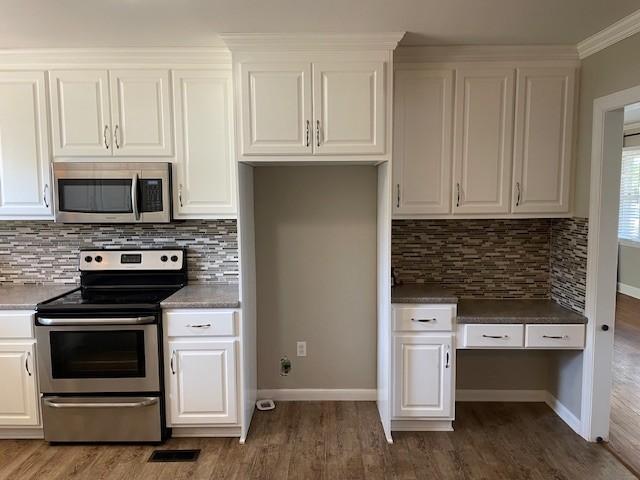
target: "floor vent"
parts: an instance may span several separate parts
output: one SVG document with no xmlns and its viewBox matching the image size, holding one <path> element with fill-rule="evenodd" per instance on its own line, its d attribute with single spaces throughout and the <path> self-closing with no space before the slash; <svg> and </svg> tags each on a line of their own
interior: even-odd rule
<svg viewBox="0 0 640 480">
<path fill-rule="evenodd" d="M 198 459 L 200 452 L 199 448 L 196 450 L 155 450 L 150 457 L 148 461 L 151 462 L 194 462 Z"/>
</svg>

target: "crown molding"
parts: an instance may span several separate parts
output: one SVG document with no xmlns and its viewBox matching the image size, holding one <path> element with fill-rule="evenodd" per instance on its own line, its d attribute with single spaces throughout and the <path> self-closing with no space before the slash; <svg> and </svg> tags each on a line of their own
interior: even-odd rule
<svg viewBox="0 0 640 480">
<path fill-rule="evenodd" d="M 231 33 L 219 34 L 222 40 L 231 51 L 257 52 L 262 51 L 319 51 L 370 50 L 394 50 L 406 32 L 389 32 L 383 33 L 337 34 L 333 33 L 289 33 L 285 34 L 275 33 L 262 34 L 258 33 Z"/>
<path fill-rule="evenodd" d="M 401 46 L 394 53 L 394 59 L 396 63 L 408 63 L 431 62 L 437 63 L 460 62 L 533 61 L 578 61 L 578 54 L 575 46 L 569 45 L 543 45 L 539 46 L 523 45 L 490 45 L 484 46 L 478 45 L 462 46 Z"/>
<path fill-rule="evenodd" d="M 0 66 L 5 67 L 26 68 L 71 66 L 114 65 L 156 66 L 161 65 L 194 65 L 231 64 L 231 52 L 224 46 L 214 47 L 126 48 L 82 48 L 0 49 Z"/>
<path fill-rule="evenodd" d="M 639 32 L 640 32 L 640 9 L 591 36 L 578 43 L 577 48 L 580 59 L 583 59 L 627 38 Z"/>
</svg>

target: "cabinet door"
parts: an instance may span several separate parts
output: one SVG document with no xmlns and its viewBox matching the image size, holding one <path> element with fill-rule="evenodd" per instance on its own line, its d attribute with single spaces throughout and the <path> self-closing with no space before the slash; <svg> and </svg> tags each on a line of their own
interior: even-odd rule
<svg viewBox="0 0 640 480">
<path fill-rule="evenodd" d="M 169 341 L 170 397 L 171 425 L 189 424 L 194 425 L 223 424 L 237 424 L 236 352 L 234 341 L 205 341 L 201 342 Z"/>
<path fill-rule="evenodd" d="M 173 72 L 173 90 L 175 105 L 177 159 L 176 168 L 174 212 L 176 218 L 211 218 L 217 215 L 232 215 L 236 213 L 236 197 L 235 184 L 236 168 L 233 150 L 233 99 L 231 71 L 212 71 L 185 70 Z"/>
<path fill-rule="evenodd" d="M 452 138 L 453 78 L 453 70 L 397 70 L 395 74 L 394 129 L 394 154 L 393 159 L 395 192 L 394 201 L 394 212 L 402 214 L 435 214 L 450 213 L 451 191 Z"/>
<path fill-rule="evenodd" d="M 50 178 L 49 145 L 45 99 L 45 77 L 43 72 L 0 72 L 0 217 L 23 218 L 46 218 L 52 215 L 52 200 Z"/>
<path fill-rule="evenodd" d="M 324 155 L 345 154 L 383 154 L 385 150 L 385 117 L 384 62 L 328 62 L 313 64 L 313 76 L 314 154 Z"/>
<path fill-rule="evenodd" d="M 5 426 L 24 425 L 39 425 L 38 404 L 38 393 L 36 383 L 34 348 L 34 342 L 27 343 L 0 344 L 0 369 L 2 373 L 3 385 L 0 391 L 0 425 Z"/>
<path fill-rule="evenodd" d="M 416 336 L 394 336 L 395 359 L 394 374 L 394 417 L 451 417 L 453 410 L 452 382 L 454 366 L 453 360 L 452 335 Z"/>
<path fill-rule="evenodd" d="M 518 70 L 516 98 L 515 136 L 512 208 L 513 213 L 560 213 L 569 211 L 569 202 L 574 102 L 575 68 L 525 68 Z"/>
<path fill-rule="evenodd" d="M 54 156 L 112 156 L 112 141 L 111 134 L 109 100 L 108 75 L 106 70 L 49 71 L 49 81 L 53 136 L 52 147 Z"/>
<path fill-rule="evenodd" d="M 311 67 L 309 63 L 241 63 L 240 70 L 242 115 L 241 142 L 243 155 L 306 155 L 312 153 L 311 108 Z"/>
<path fill-rule="evenodd" d="M 486 69 L 464 68 L 457 70 L 456 84 L 454 150 L 454 163 L 455 179 L 453 197 L 454 213 L 508 213 L 510 208 L 509 200 L 510 196 L 513 136 L 514 82 L 514 69 Z"/>
<path fill-rule="evenodd" d="M 113 132 L 114 155 L 121 156 L 169 156 L 173 154 L 173 144 L 170 113 L 169 74 L 168 70 L 114 70 L 110 72 L 111 105 Z"/>
</svg>

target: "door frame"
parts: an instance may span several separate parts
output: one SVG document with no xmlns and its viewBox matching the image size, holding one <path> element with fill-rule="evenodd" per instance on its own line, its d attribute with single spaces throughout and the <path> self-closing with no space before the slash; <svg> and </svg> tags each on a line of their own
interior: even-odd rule
<svg viewBox="0 0 640 480">
<path fill-rule="evenodd" d="M 615 330 L 615 308 L 617 281 L 618 240 L 617 236 L 622 142 L 623 108 L 627 105 L 640 101 L 640 85 L 595 99 L 593 105 L 593 117 L 588 242 L 587 274 L 585 315 L 588 319 L 583 364 L 581 414 L 581 436 L 590 441 L 607 440 L 609 435 L 609 420 L 611 401 L 613 346 L 613 334 Z M 604 324 L 610 326 L 606 332 L 601 329 Z M 605 163 L 609 159 L 614 159 L 616 163 Z"/>
</svg>

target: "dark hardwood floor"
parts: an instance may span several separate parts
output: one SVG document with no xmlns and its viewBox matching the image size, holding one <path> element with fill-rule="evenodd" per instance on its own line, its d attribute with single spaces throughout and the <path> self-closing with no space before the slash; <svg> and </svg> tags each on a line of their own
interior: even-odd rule
<svg viewBox="0 0 640 480">
<path fill-rule="evenodd" d="M 235 439 L 171 439 L 164 448 L 199 448 L 203 450 L 196 463 L 146 463 L 154 447 L 144 446 L 50 446 L 42 441 L 0 441 L 0 479 L 220 479 L 225 478 L 296 479 L 447 479 L 451 478 L 496 480 L 501 479 L 628 479 L 636 478 L 603 447 L 583 441 L 544 404 L 461 403 L 457 405 L 456 432 L 396 433 L 394 445 L 387 445 L 379 423 L 375 403 L 369 402 L 283 402 L 273 412 L 256 412 L 247 444 L 241 447 Z"/>
<path fill-rule="evenodd" d="M 616 311 L 616 323 L 614 345 L 613 382 L 609 447 L 639 473 L 640 471 L 640 300 L 618 293 Z"/>
</svg>

